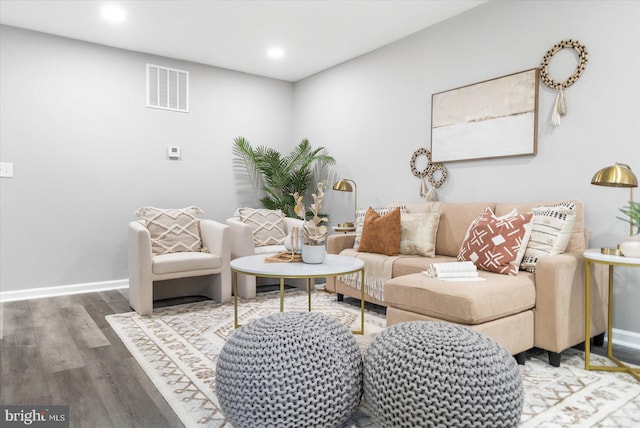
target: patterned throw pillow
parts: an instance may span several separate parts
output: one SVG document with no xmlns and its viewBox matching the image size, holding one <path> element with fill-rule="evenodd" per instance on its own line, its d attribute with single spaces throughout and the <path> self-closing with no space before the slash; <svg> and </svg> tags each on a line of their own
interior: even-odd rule
<svg viewBox="0 0 640 428">
<path fill-rule="evenodd" d="M 547 255 L 551 255 L 563 253 L 567 246 L 571 236 L 576 217 L 576 210 L 575 203 L 569 201 L 553 205 L 533 208 L 532 231 L 521 265 L 521 269 L 531 272 L 535 272 L 535 268 L 538 258 Z"/>
<path fill-rule="evenodd" d="M 360 252 L 366 252 L 382 254 L 390 256 L 394 256 L 398 255 L 400 240 L 400 229 L 401 217 L 400 208 L 396 208 L 387 214 L 382 216 L 376 212 L 373 208 L 369 208 L 365 217 L 362 234 L 358 250 Z"/>
<path fill-rule="evenodd" d="M 283 244 L 286 235 L 285 230 L 285 216 L 281 210 L 256 209 L 252 208 L 239 208 L 239 214 L 240 220 L 244 223 L 249 225 L 253 232 L 253 238 L 254 246 L 258 247 L 270 245 L 278 245 Z"/>
<path fill-rule="evenodd" d="M 531 230 L 531 220 L 533 215 L 531 212 L 505 217 L 496 217 L 488 206 L 484 213 L 473 222 L 467 236 L 463 242 L 457 258 L 458 261 L 473 261 L 477 268 L 486 271 L 517 276 L 520 262 L 523 256 Z"/>
<path fill-rule="evenodd" d="M 140 217 L 144 220 L 144 224 L 150 232 L 151 238 L 151 248 L 153 254 L 163 254 L 179 252 L 200 252 L 202 249 L 202 243 L 199 228 L 199 220 L 195 217 L 204 213 L 199 207 L 192 206 L 181 209 L 161 209 L 149 206 L 141 208 L 134 213 L 135 216 Z"/>
<path fill-rule="evenodd" d="M 433 212 L 431 213 L 401 213 L 401 223 L 400 246 L 399 253 L 405 255 L 418 255 L 428 257 L 435 257 L 435 247 L 437 231 L 440 217 L 440 212 Z"/>
<path fill-rule="evenodd" d="M 358 249 L 360 242 L 361 237 L 365 218 L 368 209 L 358 209 L 356 212 L 356 224 L 355 222 L 356 229 L 355 233 L 356 235 L 353 248 Z M 406 212 L 406 208 L 403 204 L 398 206 L 394 206 L 381 208 L 368 208 L 375 210 L 379 215 L 383 216 L 393 211 L 394 209 L 399 207 L 401 212 L 402 213 Z"/>
</svg>

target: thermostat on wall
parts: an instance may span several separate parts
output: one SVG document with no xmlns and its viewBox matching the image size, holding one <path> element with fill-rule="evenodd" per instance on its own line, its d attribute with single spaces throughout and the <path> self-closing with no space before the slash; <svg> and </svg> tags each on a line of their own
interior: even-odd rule
<svg viewBox="0 0 640 428">
<path fill-rule="evenodd" d="M 181 151 L 180 147 L 174 146 L 171 146 L 167 147 L 167 155 L 169 159 L 175 160 L 179 160 L 181 157 Z"/>
</svg>

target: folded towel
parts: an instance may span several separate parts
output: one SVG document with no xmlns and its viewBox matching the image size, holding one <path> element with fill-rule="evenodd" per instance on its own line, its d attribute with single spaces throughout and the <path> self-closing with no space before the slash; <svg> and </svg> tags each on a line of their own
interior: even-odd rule
<svg viewBox="0 0 640 428">
<path fill-rule="evenodd" d="M 478 272 L 449 272 L 433 273 L 428 270 L 427 271 L 423 271 L 423 273 L 430 277 L 443 279 L 444 278 L 470 278 L 479 277 Z"/>
<path fill-rule="evenodd" d="M 462 262 L 432 263 L 424 273 L 428 276 L 434 278 L 439 278 L 454 277 L 458 278 L 463 277 L 476 277 L 478 276 L 476 267 L 474 263 L 470 261 L 466 261 Z"/>
</svg>

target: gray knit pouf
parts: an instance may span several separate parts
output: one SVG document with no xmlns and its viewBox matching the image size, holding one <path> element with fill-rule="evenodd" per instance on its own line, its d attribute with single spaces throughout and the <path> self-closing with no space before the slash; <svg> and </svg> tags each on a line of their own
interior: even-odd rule
<svg viewBox="0 0 640 428">
<path fill-rule="evenodd" d="M 379 427 L 516 427 L 520 421 L 523 405 L 523 385 L 521 375 L 515 359 L 503 347 L 490 337 L 470 329 L 450 323 L 423 321 L 415 321 L 393 325 L 382 332 L 373 340 L 364 357 L 364 397 L 366 408 Z"/>
<path fill-rule="evenodd" d="M 222 349 L 216 367 L 216 390 L 221 410 L 235 428 L 249 427 L 253 428 L 266 427 L 290 428 L 311 427 L 334 427 L 342 425 L 359 405 L 362 391 L 362 358 L 356 341 L 349 329 L 335 319 L 317 312 L 285 312 L 268 316 L 251 322 L 234 332 Z"/>
</svg>

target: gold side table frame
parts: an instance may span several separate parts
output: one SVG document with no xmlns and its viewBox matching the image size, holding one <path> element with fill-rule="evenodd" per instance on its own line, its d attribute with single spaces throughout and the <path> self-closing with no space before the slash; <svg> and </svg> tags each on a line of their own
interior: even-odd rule
<svg viewBox="0 0 640 428">
<path fill-rule="evenodd" d="M 322 278 L 350 274 L 360 272 L 361 276 L 361 297 L 360 310 L 361 314 L 360 327 L 359 331 L 353 329 L 352 334 L 364 335 L 365 325 L 365 273 L 364 262 L 359 267 L 349 270 L 343 270 L 335 271 L 327 270 L 317 274 L 308 273 L 272 273 L 255 269 L 245 269 L 234 266 L 232 261 L 231 271 L 232 277 L 232 283 L 234 298 L 234 328 L 242 327 L 238 320 L 238 304 L 237 281 L 239 273 L 253 276 L 279 279 L 279 286 L 280 312 L 284 312 L 284 293 L 285 279 L 303 278 L 307 280 L 308 306 L 308 311 L 311 312 L 311 302 L 312 280 L 316 278 Z M 246 259 L 251 258 L 262 260 L 268 255 L 260 256 L 247 256 Z M 326 257 L 346 257 L 348 256 L 328 255 Z M 270 268 L 277 264 L 275 263 L 269 263 Z M 360 260 L 350 257 L 348 258 L 351 259 Z"/>
<path fill-rule="evenodd" d="M 640 368 L 634 368 L 621 361 L 613 355 L 612 342 L 613 300 L 613 290 L 614 266 L 635 267 L 640 267 L 640 258 L 629 258 L 621 256 L 602 254 L 599 249 L 589 249 L 583 253 L 585 265 L 585 370 L 598 370 L 607 371 L 626 372 L 632 375 L 635 379 L 640 381 Z M 608 266 L 608 310 L 607 333 L 607 358 L 616 364 L 616 366 L 599 366 L 591 365 L 590 360 L 590 335 L 591 313 L 591 264 L 602 264 Z"/>
</svg>

